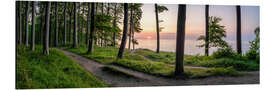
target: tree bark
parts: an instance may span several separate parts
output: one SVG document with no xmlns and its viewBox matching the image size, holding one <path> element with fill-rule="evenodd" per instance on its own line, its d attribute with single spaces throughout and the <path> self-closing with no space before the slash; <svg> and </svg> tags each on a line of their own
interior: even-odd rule
<svg viewBox="0 0 270 90">
<path fill-rule="evenodd" d="M 18 30 L 19 36 L 18 34 L 19 39 L 18 40 L 19 44 L 22 44 L 22 23 L 21 10 L 22 6 L 21 8 L 22 5 L 22 2 L 21 1 L 17 1 L 19 2 L 18 5 L 18 13 L 19 27 L 19 32 Z"/>
<path fill-rule="evenodd" d="M 70 22 L 69 27 L 70 25 L 69 30 L 69 41 L 71 44 L 72 40 L 72 9 L 70 12 L 70 18 L 69 22 L 70 20 L 69 24 Z"/>
<path fill-rule="evenodd" d="M 124 22 L 123 31 L 122 39 L 118 54 L 117 59 L 121 59 L 123 56 L 124 51 L 126 43 L 127 34 L 128 24 L 128 4 L 126 3 L 124 3 L 124 19 L 123 24 Z"/>
<path fill-rule="evenodd" d="M 91 29 L 90 34 L 90 38 L 88 46 L 88 52 L 86 53 L 91 54 L 94 50 L 94 39 L 95 25 L 94 27 L 95 23 L 95 19 L 94 21 L 95 17 L 95 3 L 91 3 L 91 21 L 90 25 L 91 23 L 90 29 L 91 27 L 90 31 Z"/>
<path fill-rule="evenodd" d="M 155 9 L 156 21 L 156 25 L 157 39 L 157 46 L 156 53 L 159 53 L 160 51 L 160 43 L 159 30 L 160 32 L 159 27 L 159 22 L 158 13 L 157 4 L 155 4 Z"/>
<path fill-rule="evenodd" d="M 131 9 L 130 14 L 130 25 L 129 38 L 129 43 L 128 48 L 130 51 L 131 41 L 131 37 L 133 26 L 133 9 Z M 132 4 L 131 3 L 131 5 L 132 5 Z"/>
<path fill-rule="evenodd" d="M 44 40 L 45 38 L 43 48 L 43 52 L 45 55 L 49 55 L 49 39 L 50 25 L 50 14 L 51 2 L 47 2 L 46 9 L 46 16 L 45 14 L 46 18 L 45 23 L 45 27 Z"/>
<path fill-rule="evenodd" d="M 55 36 L 54 45 L 55 47 L 58 46 L 58 5 L 57 4 L 59 3 L 55 2 Z"/>
<path fill-rule="evenodd" d="M 29 39 L 28 35 L 29 37 L 28 33 L 29 29 L 28 31 L 28 27 L 29 25 L 28 24 L 29 20 L 28 22 L 29 18 L 29 15 L 28 17 L 29 12 L 30 8 L 29 10 L 30 6 L 29 1 L 27 1 L 26 4 L 27 8 L 26 6 L 26 11 L 25 15 L 27 16 L 25 16 L 26 18 L 25 22 L 26 20 L 25 24 L 26 22 L 26 26 L 25 29 L 26 27 L 25 34 L 25 45 L 28 46 L 28 37 Z"/>
<path fill-rule="evenodd" d="M 87 46 L 89 43 L 88 39 L 89 41 L 88 37 L 89 39 L 88 35 L 89 37 L 90 26 L 90 13 L 91 15 L 90 10 L 91 12 L 90 7 L 90 3 L 88 3 L 88 11 L 87 20 L 87 24 L 86 37 L 86 42 L 85 42 Z"/>
<path fill-rule="evenodd" d="M 76 2 L 72 3 L 74 4 L 74 35 L 73 48 L 77 48 L 78 46 L 78 42 L 77 29 L 77 3 Z"/>
<path fill-rule="evenodd" d="M 205 8 L 205 26 L 206 24 L 205 29 L 206 27 L 205 32 L 206 36 L 205 34 L 206 37 L 205 42 L 206 45 L 205 46 L 205 56 L 209 56 L 209 5 L 206 5 Z"/>
<path fill-rule="evenodd" d="M 78 45 L 81 41 L 81 37 L 80 35 L 81 29 L 82 27 L 80 26 L 82 26 L 80 20 L 80 8 L 80 6 L 81 8 L 80 3 L 78 3 L 78 13 L 77 13 L 79 16 L 76 17 L 78 17 L 77 19 L 78 25 L 77 23 L 78 26 L 77 35 L 78 41 Z"/>
<path fill-rule="evenodd" d="M 32 35 L 31 33 L 32 37 L 31 35 L 32 39 L 31 46 L 31 50 L 34 51 L 35 49 L 35 21 L 36 23 L 35 18 L 35 14 L 36 10 L 35 12 L 36 7 L 36 3 L 34 0 L 32 3 Z"/>
<path fill-rule="evenodd" d="M 45 25 L 44 20 L 45 22 L 45 16 L 43 12 L 45 12 L 45 11 L 42 6 L 41 4 L 40 9 L 40 20 L 41 18 L 40 22 L 40 26 L 39 39 L 39 44 L 42 44 L 43 42 L 43 37 L 42 39 L 43 35 L 44 34 L 42 34 L 44 30 Z"/>
<path fill-rule="evenodd" d="M 114 16 L 113 25 L 114 29 L 116 28 L 116 24 L 117 14 L 117 4 L 115 4 L 114 9 Z M 113 46 L 117 45 L 116 44 L 116 32 L 114 30 L 113 34 Z"/>
<path fill-rule="evenodd" d="M 241 8 L 239 4 L 237 7 L 236 5 L 237 22 L 237 52 L 238 54 L 242 54 L 241 40 Z"/>
<path fill-rule="evenodd" d="M 16 9 L 15 7 L 16 17 L 15 15 L 16 23 L 16 45 L 18 45 L 19 41 L 18 42 L 19 38 L 18 36 L 19 34 L 19 24 L 18 15 L 19 17 L 18 10 L 19 7 L 18 6 L 19 1 L 17 1 L 15 2 L 16 6 L 15 4 Z"/>
<path fill-rule="evenodd" d="M 67 4 L 66 6 L 67 3 L 65 1 L 64 6 L 64 45 L 66 45 L 66 40 L 67 42 L 66 36 L 66 32 L 67 28 L 66 23 L 66 8 Z"/>
<path fill-rule="evenodd" d="M 177 28 L 177 33 L 176 48 L 176 60 L 175 75 L 179 75 L 183 73 L 184 71 L 184 67 L 183 63 L 184 59 L 184 53 L 185 37 L 185 29 L 186 13 L 186 5 L 180 4 L 178 6 L 178 13 Z"/>
</svg>

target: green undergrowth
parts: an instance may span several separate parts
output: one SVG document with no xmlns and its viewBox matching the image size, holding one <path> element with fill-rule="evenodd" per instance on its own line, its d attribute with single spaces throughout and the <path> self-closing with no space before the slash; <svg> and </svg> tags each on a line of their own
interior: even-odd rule
<svg viewBox="0 0 270 90">
<path fill-rule="evenodd" d="M 174 77 L 174 71 L 175 67 L 161 62 L 156 62 L 147 60 L 143 61 L 129 60 L 123 59 L 121 60 L 117 60 L 114 62 L 112 63 L 115 65 L 121 66 L 146 73 L 159 76 L 170 77 Z M 220 68 L 186 68 L 186 66 L 184 69 L 186 75 L 190 78 L 197 78 L 213 76 L 239 76 L 245 74 L 243 73 L 238 71 L 231 67 L 224 68 L 218 67 Z"/>
<path fill-rule="evenodd" d="M 17 48 L 16 70 L 16 88 L 20 89 L 31 88 L 31 89 L 38 88 L 81 88 L 102 87 L 106 87 L 107 85 L 100 80 L 84 69 L 79 65 L 61 52 L 55 49 L 50 49 L 50 55 L 43 55 L 42 52 L 42 47 L 40 46 L 36 46 L 35 51 L 31 51 L 29 48 L 24 46 L 18 45 Z"/>
<path fill-rule="evenodd" d="M 151 58 L 155 60 L 148 60 L 144 58 L 144 55 L 147 54 L 151 55 L 151 54 L 155 53 L 155 52 L 148 50 L 142 50 L 142 52 L 136 51 L 133 55 L 129 50 L 125 50 L 123 58 L 117 60 L 116 57 L 118 52 L 118 48 L 110 47 L 101 47 L 95 46 L 94 51 L 92 54 L 86 54 L 88 48 L 85 45 L 84 47 L 74 48 L 65 47 L 64 49 L 81 55 L 92 60 L 94 60 L 100 63 L 107 64 L 111 64 L 120 66 L 131 69 L 149 74 L 160 76 L 169 77 L 174 77 L 174 69 L 175 69 L 172 61 L 169 63 L 165 61 L 170 60 L 175 59 L 175 56 L 170 52 L 161 52 L 159 58 L 158 58 L 155 56 L 158 56 L 158 54 L 153 55 Z M 195 78 L 213 76 L 232 76 L 243 75 L 239 72 L 233 68 L 231 67 L 220 67 L 218 68 L 206 68 L 208 69 L 202 68 L 185 68 L 185 74 L 186 74 L 191 78 Z M 168 57 L 168 59 L 166 60 L 162 60 L 162 59 Z M 143 53 L 145 54 L 140 54 Z"/>
<path fill-rule="evenodd" d="M 184 64 L 187 65 L 197 66 L 210 67 L 221 67 L 225 68 L 228 67 L 232 67 L 237 70 L 246 71 L 252 71 L 259 70 L 259 63 L 254 60 L 250 60 L 248 59 L 244 56 L 226 57 L 220 58 L 215 58 L 212 56 L 199 56 L 197 55 L 193 56 L 189 55 L 185 55 L 184 58 Z M 175 54 L 172 52 L 160 52 L 159 54 L 153 51 L 146 49 L 137 49 L 136 52 L 136 54 L 146 57 L 154 61 L 161 62 L 168 64 L 170 64 L 174 65 L 175 63 Z"/>
</svg>

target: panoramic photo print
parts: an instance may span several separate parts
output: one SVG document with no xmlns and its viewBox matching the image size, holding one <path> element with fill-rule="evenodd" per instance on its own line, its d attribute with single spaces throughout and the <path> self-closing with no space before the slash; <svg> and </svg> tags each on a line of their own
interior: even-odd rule
<svg viewBox="0 0 270 90">
<path fill-rule="evenodd" d="M 199 85 L 225 85 L 248 84 L 260 84 L 260 6 L 231 5 L 210 5 L 170 4 L 148 3 L 119 3 L 97 2 L 33 1 L 16 1 L 15 17 L 16 23 L 16 89 L 62 88 L 89 88 L 112 87 L 130 87 L 153 86 L 176 86 Z"/>
</svg>

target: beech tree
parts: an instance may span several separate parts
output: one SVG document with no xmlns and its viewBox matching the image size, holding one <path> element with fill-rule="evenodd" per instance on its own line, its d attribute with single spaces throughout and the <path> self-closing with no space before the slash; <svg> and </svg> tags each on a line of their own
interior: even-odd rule
<svg viewBox="0 0 270 90">
<path fill-rule="evenodd" d="M 91 3 L 91 24 L 90 29 L 91 27 L 90 31 L 91 29 L 90 34 L 90 38 L 88 46 L 88 52 L 86 52 L 91 54 L 93 52 L 94 46 L 94 38 L 95 24 L 95 19 L 94 21 L 95 17 L 95 3 Z"/>
<path fill-rule="evenodd" d="M 237 32 L 236 30 L 237 36 L 236 34 L 237 38 L 237 42 L 236 40 L 237 44 L 237 52 L 238 54 L 242 54 L 241 40 L 241 9 L 240 5 L 237 5 L 236 8 L 236 14 L 237 18 L 236 16 L 237 21 L 236 19 L 237 23 L 237 27 L 236 25 L 237 29 Z"/>
<path fill-rule="evenodd" d="M 124 19 L 123 24 L 124 22 L 123 31 L 121 43 L 118 54 L 117 58 L 120 59 L 124 56 L 123 55 L 126 43 L 127 36 L 128 22 L 128 4 L 126 3 L 124 3 Z"/>
<path fill-rule="evenodd" d="M 29 12 L 30 8 L 29 10 L 30 6 L 29 1 L 27 1 L 26 3 L 26 7 L 25 18 L 26 16 L 25 20 L 26 18 L 25 23 L 26 27 L 25 28 L 25 45 L 28 46 L 28 40 L 29 34 L 28 36 L 29 29 L 28 31 L 29 27 L 28 28 L 29 24 L 28 26 L 29 18 Z"/>
<path fill-rule="evenodd" d="M 179 4 L 178 7 L 178 12 L 177 27 L 177 31 L 176 46 L 176 60 L 175 75 L 179 75 L 183 73 L 184 73 L 184 67 L 183 63 L 184 59 L 184 53 L 185 37 L 185 31 L 186 15 L 186 5 L 182 4 Z"/>
<path fill-rule="evenodd" d="M 73 48 L 77 48 L 78 46 L 78 41 L 77 28 L 77 3 L 75 2 L 73 3 L 74 7 L 74 31 L 73 35 L 74 33 L 73 47 Z"/>
<path fill-rule="evenodd" d="M 36 1 L 32 2 L 32 31 L 31 38 L 32 36 L 31 46 L 31 50 L 34 51 L 35 49 L 35 26 L 36 18 L 35 20 L 36 6 L 36 2 L 34 2 Z"/>
<path fill-rule="evenodd" d="M 45 21 L 45 28 L 44 37 L 45 41 L 44 39 L 43 49 L 43 53 L 46 55 L 49 55 L 49 39 L 50 25 L 50 14 L 51 2 L 46 2 L 46 13 L 45 18 L 46 16 Z"/>
</svg>

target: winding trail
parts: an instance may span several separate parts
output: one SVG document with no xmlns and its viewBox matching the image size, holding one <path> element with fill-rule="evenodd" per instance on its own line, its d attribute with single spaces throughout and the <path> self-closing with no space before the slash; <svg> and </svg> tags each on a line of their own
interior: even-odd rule
<svg viewBox="0 0 270 90">
<path fill-rule="evenodd" d="M 206 78 L 190 79 L 184 79 L 186 80 L 171 78 L 167 78 L 155 76 L 140 72 L 114 65 L 110 65 L 111 67 L 116 68 L 133 76 L 135 77 L 127 77 L 120 75 L 116 75 L 112 73 L 104 71 L 101 69 L 106 65 L 93 61 L 95 60 L 90 60 L 84 57 L 77 54 L 60 49 L 56 48 L 57 49 L 61 51 L 66 55 L 76 62 L 92 74 L 110 86 L 115 87 L 125 87 L 144 86 L 172 86 L 191 85 L 219 85 L 238 84 L 259 84 L 259 71 L 248 72 L 248 74 L 243 76 L 235 77 L 210 77 Z"/>
</svg>

